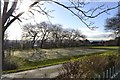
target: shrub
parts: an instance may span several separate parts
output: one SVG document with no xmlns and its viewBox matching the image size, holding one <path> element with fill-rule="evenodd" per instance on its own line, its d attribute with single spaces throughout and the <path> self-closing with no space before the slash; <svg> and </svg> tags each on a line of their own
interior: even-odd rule
<svg viewBox="0 0 120 80">
<path fill-rule="evenodd" d="M 92 77 L 94 73 L 91 71 L 85 66 L 83 64 L 81 61 L 71 61 L 73 62 L 64 63 L 63 65 L 63 69 L 59 71 L 59 75 L 61 75 L 57 77 L 56 80 L 61 80 L 61 78 L 64 79 L 65 78 L 71 80 L 69 79 L 80 80 L 89 80 L 91 77 L 92 79 Z"/>
<path fill-rule="evenodd" d="M 36 61 L 42 61 L 46 59 L 46 53 L 45 55 L 46 52 L 39 49 L 34 49 L 32 53 L 28 56 L 28 60 L 31 61 L 35 62 Z"/>
<path fill-rule="evenodd" d="M 5 59 L 4 61 L 3 70 L 13 70 L 18 68 L 18 64 L 13 60 L 15 59 L 10 58 L 9 59 Z"/>
<path fill-rule="evenodd" d="M 99 56 L 89 56 L 91 57 L 87 58 L 83 61 L 83 65 L 87 67 L 88 68 L 90 69 L 88 70 L 94 71 L 92 72 L 98 73 L 98 74 L 102 72 L 106 69 L 108 64 L 109 64 L 107 57 Z"/>
<path fill-rule="evenodd" d="M 115 65 L 117 60 L 120 59 L 113 55 L 106 55 L 108 56 L 104 55 L 94 55 L 92 56 L 84 57 L 79 60 L 75 61 L 73 61 L 63 64 L 63 69 L 59 71 L 59 75 L 61 76 L 59 76 L 55 79 L 60 80 L 65 78 L 69 79 L 73 79 L 72 78 L 76 80 L 78 79 L 81 80 L 92 80 L 92 78 L 94 78 L 97 74 L 101 75 L 100 74 L 105 71 L 109 68 Z M 117 63 L 119 63 L 118 61 Z"/>
</svg>

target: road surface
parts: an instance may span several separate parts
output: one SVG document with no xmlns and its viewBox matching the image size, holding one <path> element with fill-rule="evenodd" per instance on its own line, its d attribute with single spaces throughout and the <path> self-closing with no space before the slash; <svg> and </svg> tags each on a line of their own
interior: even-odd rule
<svg viewBox="0 0 120 80">
<path fill-rule="evenodd" d="M 60 65 L 56 65 L 42 68 L 31 70 L 21 72 L 15 73 L 6 74 L 2 75 L 2 77 L 3 79 L 8 78 L 53 78 L 57 76 L 58 76 L 59 72 L 58 71 L 62 68 L 62 64 L 58 64 Z"/>
</svg>

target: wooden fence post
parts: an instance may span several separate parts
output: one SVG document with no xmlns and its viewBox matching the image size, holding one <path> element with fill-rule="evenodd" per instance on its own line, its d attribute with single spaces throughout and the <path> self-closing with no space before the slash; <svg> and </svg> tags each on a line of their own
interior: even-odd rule
<svg viewBox="0 0 120 80">
<path fill-rule="evenodd" d="M 104 80 L 105 76 L 105 72 L 103 72 L 102 77 L 103 80 Z"/>
</svg>

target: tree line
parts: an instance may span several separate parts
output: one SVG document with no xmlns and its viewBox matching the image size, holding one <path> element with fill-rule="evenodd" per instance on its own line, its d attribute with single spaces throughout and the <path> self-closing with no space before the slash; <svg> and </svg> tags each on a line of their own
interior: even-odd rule
<svg viewBox="0 0 120 80">
<path fill-rule="evenodd" d="M 18 41 L 18 43 L 16 44 L 16 47 L 21 47 L 20 46 L 23 48 L 23 49 L 26 48 L 36 48 L 34 47 L 41 48 L 56 48 L 71 47 L 78 47 L 82 45 L 89 45 L 90 42 L 86 39 L 86 36 L 82 34 L 80 30 L 76 29 L 77 30 L 68 28 L 67 29 L 63 28 L 64 27 L 60 24 L 52 24 L 48 22 L 41 22 L 41 23 L 33 25 L 34 24 L 28 24 L 24 25 L 22 29 L 23 29 L 22 41 Z M 14 40 L 13 45 L 15 42 Z M 20 45 L 18 46 L 17 45 Z"/>
</svg>

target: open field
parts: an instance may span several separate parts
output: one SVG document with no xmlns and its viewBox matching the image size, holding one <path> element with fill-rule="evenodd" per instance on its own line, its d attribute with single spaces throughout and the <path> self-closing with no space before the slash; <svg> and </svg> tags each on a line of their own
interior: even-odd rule
<svg viewBox="0 0 120 80">
<path fill-rule="evenodd" d="M 98 46 L 100 47 L 80 47 L 76 48 L 78 47 L 72 48 L 66 48 L 62 49 L 64 48 L 54 49 L 43 49 L 29 50 L 17 51 L 19 50 L 14 51 L 14 58 L 12 55 L 12 59 L 19 65 L 18 69 L 12 70 L 8 70 L 3 72 L 6 73 L 17 72 L 27 70 L 34 69 L 47 66 L 58 64 L 61 64 L 71 60 L 80 58 L 81 57 L 87 55 L 85 56 L 90 56 L 96 54 L 103 54 L 103 53 L 107 55 L 107 54 L 116 53 L 115 51 L 119 48 L 117 47 L 106 47 L 100 46 L 102 47 Z M 99 49 L 96 49 L 97 48 Z"/>
<path fill-rule="evenodd" d="M 84 55 L 92 53 L 100 52 L 107 51 L 103 49 L 89 49 L 75 48 L 74 49 L 68 48 L 64 49 L 63 48 L 59 49 L 40 49 L 30 50 L 18 51 L 14 51 L 13 55 L 14 53 L 14 56 L 19 57 L 26 58 L 30 58 L 32 62 L 32 58 L 34 60 L 35 59 L 39 60 L 39 58 L 43 59 L 41 58 L 48 59 L 53 59 L 67 57 L 79 55 Z"/>
<path fill-rule="evenodd" d="M 13 52 L 14 56 L 25 58 L 29 59 L 30 61 L 39 60 L 53 59 L 66 57 L 70 57 L 78 55 L 84 55 L 92 53 L 102 52 L 102 51 L 118 49 L 118 47 L 116 46 L 95 46 L 91 47 L 80 47 L 66 48 L 61 48 L 55 49 L 57 48 L 53 49 L 41 49 L 27 50 L 18 51 L 18 50 Z"/>
</svg>

